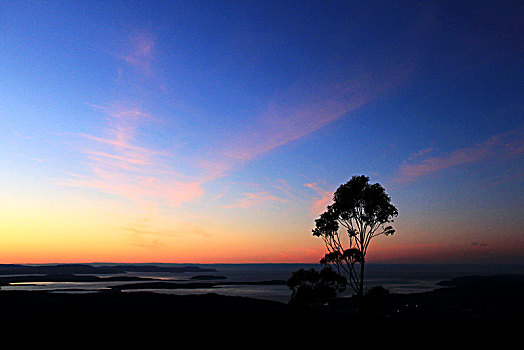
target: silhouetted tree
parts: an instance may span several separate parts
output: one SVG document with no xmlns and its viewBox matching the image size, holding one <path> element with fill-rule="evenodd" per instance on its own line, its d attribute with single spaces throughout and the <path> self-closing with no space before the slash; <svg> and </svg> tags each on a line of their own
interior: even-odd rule
<svg viewBox="0 0 524 350">
<path fill-rule="evenodd" d="M 333 300 L 337 298 L 337 293 L 343 292 L 346 288 L 347 282 L 346 278 L 337 273 L 330 267 L 325 267 L 319 272 L 314 269 L 307 270 L 303 269 L 294 272 L 287 282 L 288 287 L 292 290 L 290 304 L 311 305 L 320 305 Z"/>
<path fill-rule="evenodd" d="M 333 202 L 319 218 L 315 220 L 316 226 L 313 230 L 313 235 L 322 238 L 328 251 L 320 262 L 325 265 L 330 264 L 336 266 L 337 272 L 348 276 L 347 283 L 359 297 L 364 295 L 364 277 L 365 257 L 372 238 L 381 235 L 392 235 L 396 231 L 390 226 L 385 225 L 393 221 L 393 217 L 398 216 L 398 211 L 390 202 L 390 198 L 380 184 L 369 184 L 369 177 L 363 175 L 354 176 L 345 184 L 340 185 L 334 194 Z M 342 232 L 346 231 L 347 236 Z"/>
</svg>

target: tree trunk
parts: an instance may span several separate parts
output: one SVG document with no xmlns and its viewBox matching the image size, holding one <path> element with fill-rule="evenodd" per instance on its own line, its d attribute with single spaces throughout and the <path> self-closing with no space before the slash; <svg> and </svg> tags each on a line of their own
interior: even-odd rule
<svg viewBox="0 0 524 350">
<path fill-rule="evenodd" d="M 361 261 L 360 268 L 360 282 L 358 294 L 361 298 L 364 294 L 364 270 L 365 266 L 363 265 L 366 263 L 362 262 Z"/>
</svg>

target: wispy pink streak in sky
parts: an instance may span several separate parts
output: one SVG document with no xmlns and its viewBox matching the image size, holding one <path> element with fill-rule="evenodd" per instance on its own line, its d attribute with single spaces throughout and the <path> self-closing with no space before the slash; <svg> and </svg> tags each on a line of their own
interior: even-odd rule
<svg viewBox="0 0 524 350">
<path fill-rule="evenodd" d="M 396 183 L 411 182 L 425 176 L 431 175 L 449 168 L 466 164 L 475 163 L 485 159 L 500 156 L 508 156 L 520 154 L 524 152 L 524 128 L 521 127 L 513 130 L 495 135 L 484 141 L 473 146 L 459 149 L 443 155 L 424 159 L 417 162 L 406 162 L 400 167 L 400 171 L 396 178 Z"/>
</svg>

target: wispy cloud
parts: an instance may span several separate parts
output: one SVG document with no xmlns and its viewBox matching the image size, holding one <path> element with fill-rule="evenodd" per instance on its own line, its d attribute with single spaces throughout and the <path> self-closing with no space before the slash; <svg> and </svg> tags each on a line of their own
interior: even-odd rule
<svg viewBox="0 0 524 350">
<path fill-rule="evenodd" d="M 313 197 L 310 212 L 313 215 L 318 215 L 325 211 L 327 206 L 332 202 L 333 193 L 325 190 L 321 188 L 317 182 L 313 183 L 307 183 L 303 185 L 313 190 L 317 194 Z"/>
<path fill-rule="evenodd" d="M 435 149 L 433 148 L 427 148 L 419 150 L 418 150 L 410 155 L 408 158 L 409 160 L 413 160 L 419 158 L 420 158 L 430 153 L 435 151 Z"/>
<path fill-rule="evenodd" d="M 245 208 L 262 203 L 271 202 L 269 203 L 280 202 L 286 202 L 287 200 L 274 195 L 272 195 L 266 192 L 261 192 L 257 193 L 243 193 L 244 198 L 239 200 L 234 203 L 228 205 L 224 205 L 223 208 Z"/>
<path fill-rule="evenodd" d="M 482 160 L 498 156 L 505 156 L 518 155 L 524 153 L 524 126 L 519 128 L 506 132 L 495 135 L 484 141 L 473 146 L 462 148 L 446 154 L 416 161 L 406 162 L 401 165 L 399 172 L 396 178 L 395 182 L 399 183 L 416 181 L 417 179 L 434 174 L 449 168 L 466 164 L 476 163 Z"/>
<path fill-rule="evenodd" d="M 149 75 L 152 71 L 152 64 L 154 60 L 154 54 L 155 42 L 150 32 L 142 32 L 134 35 L 129 38 L 129 42 L 125 53 L 122 55 L 122 59 L 131 66 L 140 72 Z"/>
<path fill-rule="evenodd" d="M 222 148 L 221 153 L 228 158 L 239 161 L 250 160 L 312 133 L 355 110 L 370 100 L 371 92 L 363 87 L 361 82 L 354 82 L 323 89 L 318 89 L 313 96 L 296 96 L 292 93 L 281 96 L 271 103 L 265 112 L 244 128 L 240 130 L 238 135 L 232 137 Z"/>
<path fill-rule="evenodd" d="M 135 164 L 140 165 L 144 165 L 148 163 L 148 160 L 144 158 L 140 159 L 141 158 L 131 158 L 120 155 L 111 154 L 103 152 L 89 151 L 85 152 L 90 155 L 95 156 L 110 158 L 114 160 L 118 160 L 127 163 Z"/>
<path fill-rule="evenodd" d="M 84 175 L 78 175 L 62 182 L 63 185 L 86 188 L 123 197 L 138 202 L 162 202 L 176 206 L 182 203 L 198 199 L 204 192 L 202 186 L 203 180 L 185 176 L 168 167 L 165 160 L 169 153 L 151 148 L 135 145 L 138 141 L 138 129 L 142 124 L 153 120 L 148 114 L 135 107 L 129 108 L 119 106 L 115 108 L 96 108 L 107 116 L 107 120 L 104 137 L 92 135 L 81 134 L 83 151 L 86 156 L 86 165 L 90 171 Z"/>
<path fill-rule="evenodd" d="M 403 77 L 392 74 L 379 84 L 372 84 L 377 80 L 375 75 L 372 79 L 365 75 L 353 80 L 340 83 L 322 84 L 315 84 L 310 81 L 292 91 L 282 93 L 269 102 L 265 111 L 256 116 L 245 116 L 245 123 L 239 128 L 231 128 L 230 134 L 226 135 L 221 142 L 208 152 L 206 158 L 199 159 L 199 165 L 206 173 L 208 179 L 215 179 L 225 176 L 235 169 L 244 164 L 299 139 L 306 137 L 333 122 L 348 115 L 374 99 L 400 82 Z"/>
<path fill-rule="evenodd" d="M 198 159 L 193 160 L 190 177 L 172 165 L 177 158 L 171 151 L 157 148 L 143 141 L 141 130 L 150 128 L 158 120 L 135 104 L 125 103 L 106 106 L 91 106 L 106 116 L 106 122 L 101 134 L 77 134 L 83 140 L 82 145 L 88 173 L 72 177 L 62 183 L 68 186 L 81 187 L 112 194 L 138 202 L 159 202 L 177 206 L 183 203 L 198 200 L 204 193 L 204 184 L 223 178 L 246 162 L 257 158 L 294 141 L 305 137 L 356 110 L 403 81 L 403 70 L 393 69 L 385 74 L 367 71 L 337 83 L 322 83 L 312 78 L 306 78 L 304 82 L 276 95 L 267 105 L 266 109 L 259 115 L 243 117 L 246 122 L 239 128 L 231 128 L 230 133 L 211 149 L 199 153 Z M 155 56 L 155 42 L 149 33 L 142 33 L 130 37 L 129 46 L 122 51 L 120 58 L 139 72 L 151 75 Z M 246 191 L 238 201 L 226 207 L 233 208 L 244 208 L 263 202 L 288 200 L 293 193 L 285 181 L 278 184 L 283 196 L 273 194 L 269 191 Z M 316 208 L 311 211 L 318 211 L 328 201 L 330 194 L 315 187 L 310 187 L 318 193 Z"/>
<path fill-rule="evenodd" d="M 277 179 L 276 183 L 274 185 L 273 183 L 273 188 L 277 190 L 284 196 L 293 200 L 297 200 L 300 194 L 300 193 L 293 188 L 286 180 L 282 179 Z"/>
<path fill-rule="evenodd" d="M 524 180 L 524 171 L 520 171 L 513 174 L 502 174 L 493 182 L 492 186 L 497 186 L 513 182 L 517 182 L 522 181 L 523 178 Z"/>
<path fill-rule="evenodd" d="M 166 240 L 171 240 L 175 239 L 180 241 L 188 238 L 201 240 L 210 238 L 210 234 L 200 226 L 185 221 L 173 220 L 172 218 L 156 217 L 155 220 L 143 220 L 120 227 L 119 229 L 129 234 L 129 239 L 133 245 L 143 249 L 156 249 L 161 248 L 161 244 L 166 242 Z M 167 222 L 170 226 L 165 226 Z M 159 220 L 162 224 L 158 225 Z"/>
</svg>

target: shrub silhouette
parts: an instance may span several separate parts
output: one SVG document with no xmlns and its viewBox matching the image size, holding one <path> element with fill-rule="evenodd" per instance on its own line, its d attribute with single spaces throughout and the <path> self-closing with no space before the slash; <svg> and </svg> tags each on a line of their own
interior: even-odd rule
<svg viewBox="0 0 524 350">
<path fill-rule="evenodd" d="M 385 288 L 379 285 L 372 288 L 366 293 L 366 297 L 373 299 L 384 299 L 388 297 L 390 292 Z"/>
<path fill-rule="evenodd" d="M 376 286 L 372 288 L 365 294 L 360 303 L 360 309 L 364 316 L 373 316 L 377 314 L 384 308 L 388 305 L 389 301 L 389 296 L 390 292 L 385 288 L 381 286 Z"/>
<path fill-rule="evenodd" d="M 329 267 L 325 267 L 319 272 L 314 269 L 307 270 L 303 269 L 294 272 L 287 282 L 288 287 L 292 290 L 290 304 L 301 305 L 321 305 L 336 299 L 338 293 L 342 292 L 346 289 L 347 282 L 346 278 L 341 276 Z"/>
</svg>

